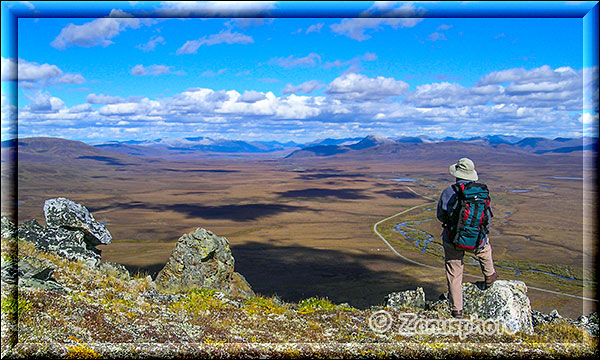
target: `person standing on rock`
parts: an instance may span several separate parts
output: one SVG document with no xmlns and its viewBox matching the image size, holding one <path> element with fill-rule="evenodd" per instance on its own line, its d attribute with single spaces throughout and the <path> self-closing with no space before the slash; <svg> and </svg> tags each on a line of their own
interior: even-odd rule
<svg viewBox="0 0 600 360">
<path fill-rule="evenodd" d="M 450 174 L 456 178 L 456 183 L 444 189 L 440 197 L 437 208 L 437 217 L 443 226 L 442 237 L 445 257 L 445 266 L 451 312 L 452 316 L 456 318 L 463 318 L 463 308 L 462 282 L 464 267 L 463 259 L 465 251 L 471 252 L 478 258 L 487 288 L 497 279 L 497 274 L 494 268 L 491 245 L 487 235 L 492 215 L 488 190 L 486 185 L 477 183 L 478 177 L 473 161 L 467 158 L 461 158 L 458 162 L 449 167 Z"/>
</svg>

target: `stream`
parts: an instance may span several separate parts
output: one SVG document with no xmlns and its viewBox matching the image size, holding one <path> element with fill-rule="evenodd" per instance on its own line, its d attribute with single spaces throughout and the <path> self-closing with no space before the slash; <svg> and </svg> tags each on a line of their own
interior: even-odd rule
<svg viewBox="0 0 600 360">
<path fill-rule="evenodd" d="M 433 220 L 430 218 L 423 220 L 410 220 L 397 224 L 392 230 L 399 233 L 412 243 L 424 253 L 425 253 L 428 248 L 434 239 L 434 236 L 415 227 L 421 224 Z M 502 269 L 510 270 L 515 272 L 515 277 L 526 271 L 544 274 L 565 280 L 586 282 L 593 283 L 592 281 L 575 279 L 573 276 L 569 277 L 534 269 L 523 270 L 512 267 L 507 267 L 495 265 L 495 267 Z M 480 266 L 476 257 L 468 254 L 464 259 L 464 265 Z M 443 252 L 443 247 L 435 243 L 438 247 L 437 251 Z M 419 234 L 417 235 L 412 235 L 420 238 L 418 239 L 411 236 L 408 234 Z"/>
</svg>

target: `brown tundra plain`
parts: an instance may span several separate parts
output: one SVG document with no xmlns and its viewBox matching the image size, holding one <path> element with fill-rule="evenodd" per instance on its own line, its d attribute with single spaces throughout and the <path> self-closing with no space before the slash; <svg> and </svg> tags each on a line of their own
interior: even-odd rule
<svg viewBox="0 0 600 360">
<path fill-rule="evenodd" d="M 92 148 L 73 151 L 22 151 L 16 164 L 3 158 L 3 183 L 13 172 L 17 182 L 16 207 L 9 203 L 10 196 L 2 195 L 3 209 L 16 208 L 19 222 L 34 218 L 44 225 L 43 205 L 47 198 L 66 197 L 87 207 L 98 221 L 104 222 L 113 236 L 112 244 L 101 246 L 103 260 L 124 264 L 132 273 L 146 273 L 154 276 L 163 267 L 180 235 L 202 227 L 228 239 L 236 261 L 235 270 L 243 274 L 256 292 L 267 296 L 276 294 L 286 301 L 296 301 L 313 296 L 326 297 L 335 302 L 363 308 L 381 304 L 387 293 L 423 287 L 428 300 L 435 300 L 447 290 L 441 248 L 440 225 L 435 216 L 436 201 L 444 187 L 453 181 L 446 169 L 459 158 L 467 155 L 474 160 L 482 181 L 491 189 L 494 215 L 490 237 L 499 278 L 521 280 L 527 284 L 533 309 L 546 312 L 557 309 L 561 315 L 573 317 L 596 310 L 596 303 L 532 288 L 593 298 L 596 292 L 595 257 L 597 243 L 595 170 L 585 167 L 582 153 L 537 155 L 521 152 L 490 150 L 475 146 L 441 145 L 427 150 L 403 153 L 388 149 L 322 158 L 285 159 L 281 154 L 269 157 L 233 156 L 197 156 L 180 159 L 152 159 L 105 152 Z M 412 264 L 400 258 L 375 234 L 373 227 L 379 221 L 415 206 L 413 210 L 379 224 L 377 229 L 399 253 L 418 262 L 435 266 L 438 270 Z M 479 275 L 479 267 L 465 256 L 467 273 Z M 464 281 L 476 281 L 466 276 Z"/>
</svg>

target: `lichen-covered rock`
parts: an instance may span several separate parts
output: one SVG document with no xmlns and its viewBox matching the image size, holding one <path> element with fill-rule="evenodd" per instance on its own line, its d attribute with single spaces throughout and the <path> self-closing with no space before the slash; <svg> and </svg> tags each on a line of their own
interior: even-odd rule
<svg viewBox="0 0 600 360">
<path fill-rule="evenodd" d="M 103 244 L 105 245 L 110 243 L 112 239 L 111 235 L 104 225 L 96 221 L 91 213 L 85 207 L 66 198 L 57 198 L 44 201 L 44 210 L 47 228 L 62 228 L 82 231 L 85 235 L 85 239 L 91 246 L 95 246 Z"/>
<path fill-rule="evenodd" d="M 598 313 L 594 312 L 588 315 L 582 315 L 576 320 L 575 320 L 561 316 L 556 309 L 547 314 L 538 311 L 532 310 L 532 322 L 534 327 L 547 324 L 565 322 L 578 327 L 586 331 L 593 336 L 598 336 L 599 332 L 599 324 Z"/>
<path fill-rule="evenodd" d="M 526 285 L 520 281 L 496 280 L 489 289 L 482 283 L 463 283 L 463 311 L 465 315 L 478 317 L 478 319 L 495 321 L 502 324 L 511 331 L 521 331 L 527 333 L 533 333 L 533 328 L 530 301 L 526 294 L 527 290 Z M 443 294 L 438 301 L 424 301 L 425 310 L 442 312 L 450 314 L 450 308 L 447 294 Z M 419 293 L 419 288 L 415 291 L 411 292 L 395 293 L 403 295 L 394 297 L 392 293 L 387 297 L 397 299 L 400 302 L 411 303 L 411 298 L 416 298 L 415 303 L 420 305 L 420 296 L 414 296 Z"/>
<path fill-rule="evenodd" d="M 44 228 L 34 219 L 21 223 L 18 228 L 18 235 L 19 239 L 26 240 L 32 243 L 39 249 L 52 252 L 67 259 L 83 261 L 89 265 L 94 266 L 98 264 L 101 258 L 101 251 L 90 245 L 85 240 L 85 235 L 82 231 L 76 230 L 69 230 L 62 228 Z"/>
<path fill-rule="evenodd" d="M 63 287 L 55 281 L 52 275 L 56 267 L 54 263 L 49 260 L 28 256 L 24 256 L 19 259 L 17 264 L 11 261 L 8 261 L 2 264 L 2 281 L 11 284 L 18 284 L 21 288 L 25 287 L 64 292 Z"/>
<path fill-rule="evenodd" d="M 16 233 L 17 229 L 15 225 L 5 216 L 1 216 L 1 234 L 2 238 L 11 239 L 16 237 Z"/>
<path fill-rule="evenodd" d="M 422 287 L 417 287 L 417 290 L 409 290 L 401 292 L 392 293 L 386 296 L 384 300 L 384 306 L 391 308 L 425 308 L 425 295 Z"/>
<path fill-rule="evenodd" d="M 527 333 L 533 333 L 530 299 L 527 296 L 527 288 L 524 282 L 518 281 L 497 280 L 488 288 L 472 283 L 467 283 L 463 284 L 463 294 L 464 312 L 469 315 L 476 315 L 481 319 L 485 319 L 497 321 L 503 324 L 509 329 L 513 331 L 521 331 Z"/>
<path fill-rule="evenodd" d="M 178 288 L 182 289 L 195 287 L 219 290 L 232 295 L 251 296 L 255 294 L 245 279 L 239 274 L 234 272 L 234 259 L 231 253 L 228 240 L 223 237 L 219 237 L 210 231 L 198 227 L 194 232 L 181 236 L 167 263 L 157 276 L 156 283 L 163 288 Z"/>
</svg>

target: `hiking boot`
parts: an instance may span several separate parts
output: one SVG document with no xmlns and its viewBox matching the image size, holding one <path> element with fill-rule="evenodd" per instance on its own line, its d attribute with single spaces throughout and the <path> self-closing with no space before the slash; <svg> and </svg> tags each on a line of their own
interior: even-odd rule
<svg viewBox="0 0 600 360">
<path fill-rule="evenodd" d="M 460 319 L 464 318 L 463 317 L 463 314 L 462 310 L 452 310 L 451 314 L 453 318 Z"/>
<path fill-rule="evenodd" d="M 492 287 L 490 286 L 497 280 L 497 276 L 498 277 L 496 272 L 494 272 L 491 276 L 487 277 L 488 276 L 485 276 L 485 280 L 486 288 Z"/>
</svg>

